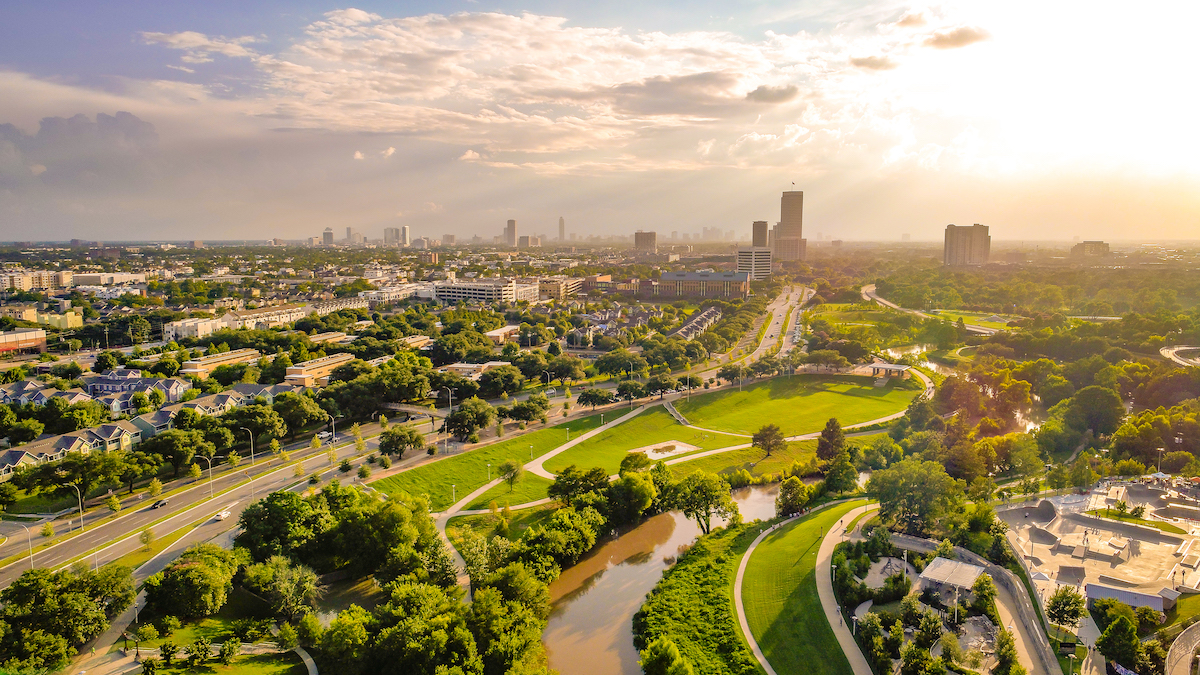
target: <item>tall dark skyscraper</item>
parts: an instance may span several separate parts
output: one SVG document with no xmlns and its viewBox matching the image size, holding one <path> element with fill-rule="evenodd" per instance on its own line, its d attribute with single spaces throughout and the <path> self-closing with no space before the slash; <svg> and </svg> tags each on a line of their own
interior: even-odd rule
<svg viewBox="0 0 1200 675">
<path fill-rule="evenodd" d="M 566 240 L 565 231 L 565 219 L 560 216 L 558 224 L 558 241 L 562 242 Z"/>
<path fill-rule="evenodd" d="M 635 244 L 635 249 L 641 252 L 647 252 L 654 253 L 657 249 L 657 239 L 656 232 L 647 232 L 639 231 L 634 234 Z"/>
<path fill-rule="evenodd" d="M 752 225 L 752 246 L 757 247 L 768 247 L 768 237 L 769 227 L 767 221 L 754 221 Z"/>
<path fill-rule="evenodd" d="M 511 219 L 507 221 L 504 235 L 505 245 L 512 247 L 516 247 L 518 243 L 517 226 L 516 220 Z"/>
</svg>

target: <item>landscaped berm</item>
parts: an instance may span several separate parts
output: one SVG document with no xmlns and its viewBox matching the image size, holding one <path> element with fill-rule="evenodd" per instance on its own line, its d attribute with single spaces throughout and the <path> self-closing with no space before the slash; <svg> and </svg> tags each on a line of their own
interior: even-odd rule
<svg viewBox="0 0 1200 675">
<path fill-rule="evenodd" d="M 861 499 L 837 505 L 791 522 L 763 539 L 751 555 L 744 575 L 742 595 L 747 621 L 754 636 L 767 660 L 778 673 L 806 673 L 816 675 L 852 675 L 852 670 L 838 643 L 818 597 L 815 572 L 816 557 L 822 538 L 847 512 L 865 504 Z"/>
<path fill-rule="evenodd" d="M 905 410 L 911 400 L 924 389 L 919 380 L 893 379 L 885 386 L 875 388 L 873 378 L 862 376 L 795 375 L 774 378 L 745 386 L 741 391 L 731 390 L 704 394 L 677 402 L 676 407 L 692 425 L 723 432 L 742 434 L 752 434 L 765 424 L 778 424 L 786 436 L 791 436 L 820 431 L 828 419 L 835 417 L 845 426 L 865 422 Z"/>
</svg>

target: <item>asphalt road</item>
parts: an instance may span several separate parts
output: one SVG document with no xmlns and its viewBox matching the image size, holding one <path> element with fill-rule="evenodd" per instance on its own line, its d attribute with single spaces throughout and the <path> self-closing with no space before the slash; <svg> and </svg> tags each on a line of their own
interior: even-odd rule
<svg viewBox="0 0 1200 675">
<path fill-rule="evenodd" d="M 883 306 L 914 315 L 925 319 L 938 318 L 922 312 L 915 310 L 903 308 L 894 303 L 884 299 L 877 295 L 875 291 L 876 286 L 872 283 L 871 285 L 863 286 L 860 290 L 864 300 L 873 301 Z M 998 332 L 998 329 L 989 328 L 972 325 L 965 325 L 968 332 L 984 335 L 992 335 Z"/>
</svg>

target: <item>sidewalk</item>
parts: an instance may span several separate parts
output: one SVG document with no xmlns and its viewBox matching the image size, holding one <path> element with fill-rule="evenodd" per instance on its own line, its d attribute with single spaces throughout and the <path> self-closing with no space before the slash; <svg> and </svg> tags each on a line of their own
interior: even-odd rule
<svg viewBox="0 0 1200 675">
<path fill-rule="evenodd" d="M 851 522 L 859 515 L 878 508 L 878 504 L 870 504 L 848 512 L 824 537 L 818 551 L 815 569 L 818 593 L 824 611 L 841 648 L 852 668 L 854 675 L 873 675 L 871 668 L 854 638 L 851 629 L 843 619 L 838 607 L 833 586 L 831 562 L 835 547 L 840 540 L 844 531 L 843 523 Z M 835 624 L 834 619 L 835 615 L 839 621 Z"/>
</svg>

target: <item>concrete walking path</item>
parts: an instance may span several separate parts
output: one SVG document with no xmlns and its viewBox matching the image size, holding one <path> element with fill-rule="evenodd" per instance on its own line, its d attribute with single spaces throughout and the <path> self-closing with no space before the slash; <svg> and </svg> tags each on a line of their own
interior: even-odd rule
<svg viewBox="0 0 1200 675">
<path fill-rule="evenodd" d="M 843 523 L 852 521 L 860 515 L 879 508 L 878 504 L 869 504 L 846 513 L 824 537 L 818 551 L 815 569 L 818 593 L 825 614 L 829 619 L 830 626 L 855 675 L 873 675 L 871 668 L 853 636 L 851 629 L 841 617 L 833 587 L 831 562 L 836 545 L 841 541 L 844 530 Z M 838 623 L 834 625 L 833 616 L 838 617 Z"/>
<path fill-rule="evenodd" d="M 644 412 L 651 404 L 643 404 L 630 410 L 623 415 L 603 425 L 581 435 L 536 458 L 524 466 L 526 470 L 543 478 L 554 479 L 556 475 L 547 471 L 543 466 L 545 461 L 579 444 Z M 446 511 L 454 511 L 471 502 L 460 502 Z"/>
</svg>

